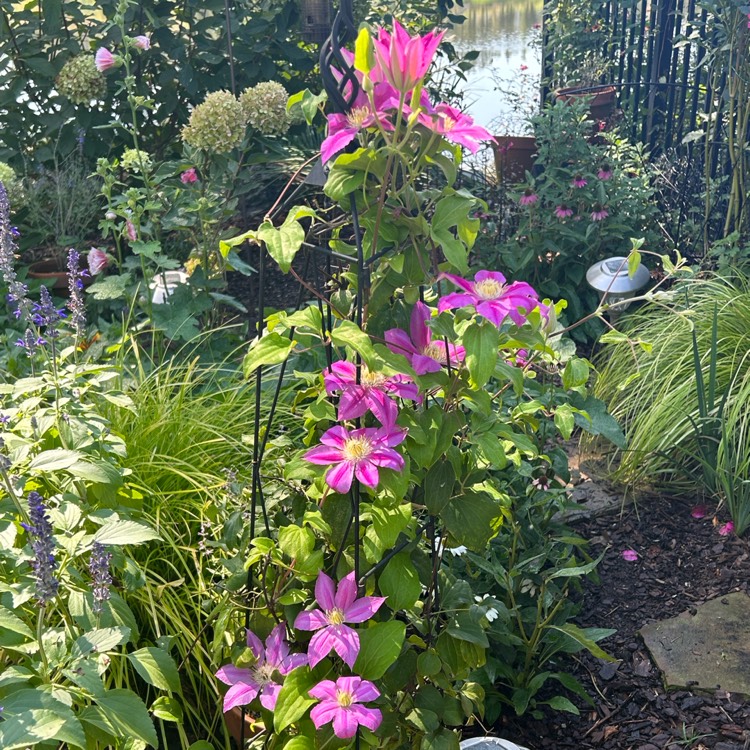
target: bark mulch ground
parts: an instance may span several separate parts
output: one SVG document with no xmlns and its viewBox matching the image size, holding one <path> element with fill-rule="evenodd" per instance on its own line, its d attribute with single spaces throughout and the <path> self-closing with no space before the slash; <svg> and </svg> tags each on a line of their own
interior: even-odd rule
<svg viewBox="0 0 750 750">
<path fill-rule="evenodd" d="M 508 720 L 498 734 L 533 750 L 554 750 L 596 748 L 607 750 L 653 750 L 686 748 L 696 750 L 748 750 L 750 746 L 750 699 L 718 690 L 712 695 L 684 689 L 665 691 L 661 676 L 637 631 L 645 624 L 677 615 L 707 601 L 735 591 L 750 592 L 750 544 L 733 536 L 722 537 L 711 514 L 701 519 L 691 518 L 691 506 L 674 498 L 654 497 L 617 513 L 576 521 L 575 528 L 591 542 L 592 555 L 607 549 L 599 568 L 600 585 L 587 582 L 583 607 L 576 621 L 582 626 L 614 628 L 618 632 L 600 644 L 619 662 L 610 664 L 584 653 L 569 666 L 595 701 L 594 707 L 579 703 L 581 716 L 549 711 L 541 721 L 525 716 Z M 620 553 L 630 549 L 637 551 L 640 559 L 628 563 Z"/>
</svg>

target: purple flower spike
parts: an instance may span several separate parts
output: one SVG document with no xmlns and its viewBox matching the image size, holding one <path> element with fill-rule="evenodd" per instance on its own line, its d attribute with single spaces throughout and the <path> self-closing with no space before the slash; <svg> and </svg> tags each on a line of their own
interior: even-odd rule
<svg viewBox="0 0 750 750">
<path fill-rule="evenodd" d="M 508 316 L 517 325 L 522 325 L 525 321 L 525 315 L 540 306 L 536 291 L 526 282 L 514 282 L 508 285 L 505 277 L 502 273 L 483 270 L 476 274 L 473 282 L 451 274 L 442 274 L 441 278 L 447 279 L 464 291 L 450 294 L 440 299 L 438 307 L 440 312 L 451 309 L 469 306 L 474 307 L 478 314 L 499 327 Z"/>
<path fill-rule="evenodd" d="M 433 341 L 431 331 L 427 324 L 431 317 L 431 309 L 422 302 L 418 300 L 412 311 L 410 323 L 410 335 L 398 328 L 390 329 L 383 334 L 389 349 L 395 353 L 405 356 L 417 375 L 421 375 L 440 371 L 450 361 L 451 367 L 457 367 L 464 358 L 465 354 L 465 348 L 441 341 Z"/>
<path fill-rule="evenodd" d="M 362 364 L 357 383 L 357 367 L 353 362 L 337 361 L 324 371 L 324 381 L 327 393 L 331 395 L 337 392 L 341 393 L 338 411 L 338 420 L 354 419 L 364 416 L 369 409 L 383 424 L 387 423 L 389 415 L 388 405 L 391 396 L 422 403 L 416 384 L 407 375 L 386 376 L 377 372 L 371 372 Z"/>
<path fill-rule="evenodd" d="M 334 582 L 328 575 L 321 571 L 316 582 L 315 591 L 316 600 L 321 609 L 301 612 L 295 620 L 294 627 L 300 630 L 317 631 L 310 641 L 308 651 L 310 668 L 314 668 L 333 649 L 349 667 L 353 667 L 360 650 L 360 644 L 357 632 L 344 623 L 361 623 L 371 618 L 385 601 L 385 597 L 372 597 L 368 596 L 357 598 L 357 585 L 353 572 L 344 577 L 336 589 Z"/>
<path fill-rule="evenodd" d="M 42 606 L 54 599 L 57 594 L 60 583 L 56 575 L 58 564 L 55 556 L 56 546 L 51 523 L 47 514 L 44 498 L 38 492 L 32 491 L 28 494 L 29 518 L 30 524 L 21 523 L 29 534 L 34 555 L 32 562 L 36 580 L 36 593 L 38 602 Z"/>
<path fill-rule="evenodd" d="M 260 695 L 260 704 L 268 710 L 274 710 L 282 685 L 274 681 L 273 676 L 276 671 L 284 677 L 294 669 L 307 664 L 307 656 L 303 654 L 290 654 L 289 646 L 285 638 L 285 625 L 281 623 L 275 627 L 266 640 L 265 648 L 260 640 L 251 631 L 247 630 L 247 643 L 256 658 L 255 664 L 249 668 L 241 668 L 230 664 L 222 667 L 216 673 L 217 678 L 226 684 L 231 686 L 224 699 L 223 707 L 224 713 L 236 706 L 247 705 Z"/>
<path fill-rule="evenodd" d="M 335 683 L 330 680 L 323 680 L 308 691 L 310 696 L 322 701 L 311 710 L 310 717 L 317 729 L 332 722 L 334 734 L 340 739 L 352 739 L 361 725 L 375 732 L 383 720 L 381 710 L 363 707 L 362 702 L 374 700 L 380 697 L 380 693 L 372 682 L 353 676 L 338 678 Z"/>
</svg>

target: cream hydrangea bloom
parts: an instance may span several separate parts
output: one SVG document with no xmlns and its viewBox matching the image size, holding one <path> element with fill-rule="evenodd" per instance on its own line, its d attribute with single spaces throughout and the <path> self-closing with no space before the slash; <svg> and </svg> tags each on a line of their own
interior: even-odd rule
<svg viewBox="0 0 750 750">
<path fill-rule="evenodd" d="M 204 102 L 195 107 L 190 117 L 189 123 L 182 130 L 182 140 L 192 146 L 209 152 L 218 153 L 228 152 L 242 142 L 246 130 L 247 120 L 241 103 L 229 91 L 217 91 L 207 95 Z"/>
</svg>

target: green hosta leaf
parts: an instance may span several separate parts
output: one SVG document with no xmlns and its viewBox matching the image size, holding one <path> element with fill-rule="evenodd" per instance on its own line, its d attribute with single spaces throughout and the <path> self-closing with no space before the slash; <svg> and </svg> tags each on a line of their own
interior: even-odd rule
<svg viewBox="0 0 750 750">
<path fill-rule="evenodd" d="M 297 559 L 302 560 L 311 554 L 315 545 L 315 536 L 311 529 L 298 526 L 293 524 L 279 528 L 279 548 L 292 559 Z"/>
<path fill-rule="evenodd" d="M 421 585 L 418 574 L 407 552 L 403 552 L 394 556 L 386 565 L 378 580 L 379 589 L 383 595 L 387 597 L 388 606 L 394 611 L 411 609 L 417 601 L 421 593 Z"/>
<path fill-rule="evenodd" d="M 433 515 L 439 515 L 445 506 L 451 500 L 456 477 L 452 464 L 448 461 L 438 461 L 429 470 L 424 481 L 424 502 L 429 513 Z"/>
<path fill-rule="evenodd" d="M 278 733 L 303 717 L 311 706 L 315 704 L 316 700 L 309 697 L 307 691 L 319 681 L 313 676 L 308 667 L 301 667 L 294 670 L 286 676 L 275 707 L 273 718 L 275 728 Z"/>
<path fill-rule="evenodd" d="M 285 361 L 289 355 L 296 342 L 277 333 L 271 332 L 252 343 L 248 352 L 243 361 L 243 374 L 247 379 L 259 367 L 279 364 Z"/>
<path fill-rule="evenodd" d="M 135 693 L 126 689 L 111 689 L 102 694 L 98 699 L 97 703 L 115 737 L 139 739 L 156 748 L 160 747 L 154 726 L 145 704 Z"/>
<path fill-rule="evenodd" d="M 128 659 L 142 678 L 148 683 L 160 689 L 177 693 L 181 692 L 180 680 L 176 665 L 171 656 L 165 650 L 155 647 L 145 647 L 127 655 Z"/>
<path fill-rule="evenodd" d="M 396 661 L 401 651 L 405 637 L 405 624 L 398 621 L 379 622 L 366 629 L 359 631 L 360 643 L 360 652 L 354 667 L 354 672 L 368 680 L 376 680 L 381 678 L 389 667 Z"/>
<path fill-rule="evenodd" d="M 130 638 L 130 628 L 123 626 L 95 629 L 87 632 L 82 635 L 74 642 L 71 653 L 74 658 L 87 655 L 93 653 L 103 653 L 109 651 L 117 646 L 128 642 Z"/>
<path fill-rule="evenodd" d="M 481 323 L 473 322 L 463 334 L 462 341 L 466 351 L 466 362 L 472 382 L 475 388 L 480 388 L 485 385 L 494 372 L 498 356 L 499 332 L 497 327 L 488 322 Z"/>
<path fill-rule="evenodd" d="M 94 541 L 101 544 L 110 545 L 140 544 L 148 541 L 161 539 L 158 533 L 151 527 L 143 523 L 127 520 L 118 520 L 108 522 L 101 526 L 96 532 L 94 536 Z"/>
</svg>

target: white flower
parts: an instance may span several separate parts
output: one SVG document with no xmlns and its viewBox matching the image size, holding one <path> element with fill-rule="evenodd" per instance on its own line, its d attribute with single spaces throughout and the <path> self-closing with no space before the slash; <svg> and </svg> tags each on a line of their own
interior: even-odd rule
<svg viewBox="0 0 750 750">
<path fill-rule="evenodd" d="M 489 607 L 485 610 L 484 615 L 490 623 L 494 622 L 498 618 L 500 613 L 495 607 Z M 479 604 L 483 604 L 486 600 L 491 598 L 489 594 L 485 594 L 483 597 L 475 596 L 475 601 Z"/>
</svg>

